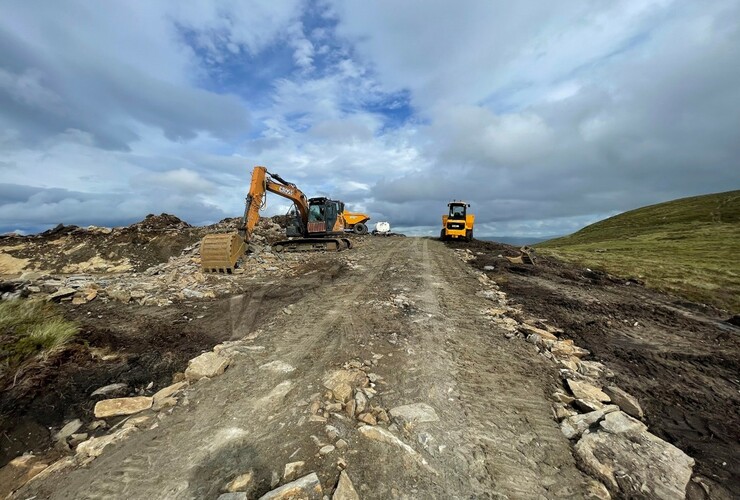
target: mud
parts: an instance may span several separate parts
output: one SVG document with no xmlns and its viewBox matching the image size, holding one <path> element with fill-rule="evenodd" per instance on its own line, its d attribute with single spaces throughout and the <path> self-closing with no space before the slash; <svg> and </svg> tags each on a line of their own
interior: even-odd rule
<svg viewBox="0 0 740 500">
<path fill-rule="evenodd" d="M 544 318 L 566 330 L 566 336 L 593 353 L 591 358 L 603 362 L 616 373 L 616 384 L 638 397 L 646 413 L 646 421 L 653 433 L 682 449 L 696 460 L 695 474 L 706 477 L 725 488 L 735 498 L 740 497 L 740 463 L 738 459 L 740 430 L 740 331 L 726 312 L 652 291 L 642 286 L 639 280 L 614 276 L 581 268 L 550 258 L 539 256 L 535 266 L 514 265 L 497 255 L 518 255 L 516 249 L 507 245 L 476 241 L 467 246 L 478 257 L 470 263 L 481 271 L 486 266 L 494 266 L 496 270 L 487 272 L 514 301 L 524 306 L 528 313 Z"/>
</svg>

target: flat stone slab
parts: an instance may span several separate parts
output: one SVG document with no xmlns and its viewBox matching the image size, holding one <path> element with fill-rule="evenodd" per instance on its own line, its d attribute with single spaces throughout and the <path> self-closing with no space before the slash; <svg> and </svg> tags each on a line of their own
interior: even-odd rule
<svg viewBox="0 0 740 500">
<path fill-rule="evenodd" d="M 419 423 L 440 421 L 433 407 L 425 403 L 415 403 L 400 406 L 390 409 L 390 415 L 404 424 L 414 425 Z"/>
<path fill-rule="evenodd" d="M 616 404 L 626 413 L 631 416 L 640 419 L 644 418 L 644 413 L 637 399 L 625 391 L 615 386 L 607 386 L 603 390 L 612 400 Z"/>
<path fill-rule="evenodd" d="M 150 408 L 154 402 L 152 397 L 139 396 L 141 397 L 118 398 L 103 400 L 96 403 L 94 410 L 94 414 L 96 418 L 106 418 L 110 417 L 134 414 Z"/>
<path fill-rule="evenodd" d="M 567 382 L 568 387 L 574 396 L 578 399 L 583 399 L 601 402 L 609 402 L 611 401 L 610 397 L 599 388 L 587 382 L 568 379 Z"/>
<path fill-rule="evenodd" d="M 351 481 L 349 477 L 345 471 L 341 471 L 339 481 L 336 489 L 332 497 L 332 500 L 361 500 Z"/>
<path fill-rule="evenodd" d="M 211 352 L 206 352 L 195 358 L 191 359 L 185 372 L 186 379 L 190 381 L 197 381 L 204 377 L 211 378 L 223 374 L 230 362 L 230 358 Z"/>
<path fill-rule="evenodd" d="M 158 403 L 169 398 L 183 389 L 188 386 L 188 382 L 178 382 L 164 388 L 160 390 L 151 397 L 153 397 L 154 405 Z"/>
</svg>

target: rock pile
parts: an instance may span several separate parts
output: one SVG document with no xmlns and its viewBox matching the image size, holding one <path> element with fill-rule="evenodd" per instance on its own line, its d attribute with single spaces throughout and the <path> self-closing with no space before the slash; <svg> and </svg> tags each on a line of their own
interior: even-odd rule
<svg viewBox="0 0 740 500">
<path fill-rule="evenodd" d="M 181 255 L 171 258 L 166 262 L 155 265 L 140 273 L 54 275 L 33 271 L 25 272 L 15 279 L 8 282 L 1 295 L 2 301 L 22 297 L 34 297 L 57 302 L 71 302 L 75 305 L 81 305 L 96 299 L 151 306 L 165 306 L 177 300 L 194 299 L 206 299 L 233 293 L 244 285 L 241 280 L 266 276 L 273 278 L 294 276 L 302 265 L 315 257 L 309 253 L 292 253 L 278 254 L 270 252 L 268 246 L 261 246 L 244 256 L 242 267 L 233 275 L 204 274 L 200 267 L 199 243 L 184 249 Z"/>
<path fill-rule="evenodd" d="M 644 413 L 637 399 L 613 383 L 614 375 L 603 363 L 586 359 L 591 353 L 575 345 L 572 340 L 563 338 L 565 332 L 542 319 L 527 318 L 520 308 L 510 306 L 505 293 L 483 272 L 473 271 L 484 288 L 475 295 L 491 301 L 496 305 L 481 311 L 492 323 L 506 332 L 505 336 L 510 339 L 516 338 L 534 345 L 538 353 L 558 365 L 563 387 L 553 394 L 553 417 L 559 422 L 563 434 L 574 442 L 574 453 L 581 468 L 602 482 L 612 494 L 626 498 L 684 498 L 694 463 L 693 459 L 677 448 L 652 434 L 642 421 Z M 476 257 L 468 250 L 456 250 L 460 258 L 466 262 Z"/>
</svg>

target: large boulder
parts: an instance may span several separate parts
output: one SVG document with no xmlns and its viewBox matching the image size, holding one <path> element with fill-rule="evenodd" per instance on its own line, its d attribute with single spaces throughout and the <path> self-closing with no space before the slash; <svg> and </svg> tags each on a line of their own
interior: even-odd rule
<svg viewBox="0 0 740 500">
<path fill-rule="evenodd" d="M 694 460 L 679 449 L 648 432 L 645 425 L 622 412 L 616 412 L 607 416 L 601 423 L 598 431 L 585 434 L 575 446 L 575 453 L 583 468 L 603 482 L 611 492 L 621 498 L 670 499 L 685 499 L 687 485 L 691 477 Z"/>
</svg>

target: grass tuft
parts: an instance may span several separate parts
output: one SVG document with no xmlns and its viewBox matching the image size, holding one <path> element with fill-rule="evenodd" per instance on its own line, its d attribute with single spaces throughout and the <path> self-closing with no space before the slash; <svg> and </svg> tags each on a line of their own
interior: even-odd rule
<svg viewBox="0 0 740 500">
<path fill-rule="evenodd" d="M 32 358 L 44 359 L 58 350 L 68 342 L 80 331 L 76 324 L 65 319 L 57 307 L 50 303 L 42 301 L 18 299 L 0 302 L 0 379 L 26 361 Z"/>
</svg>

